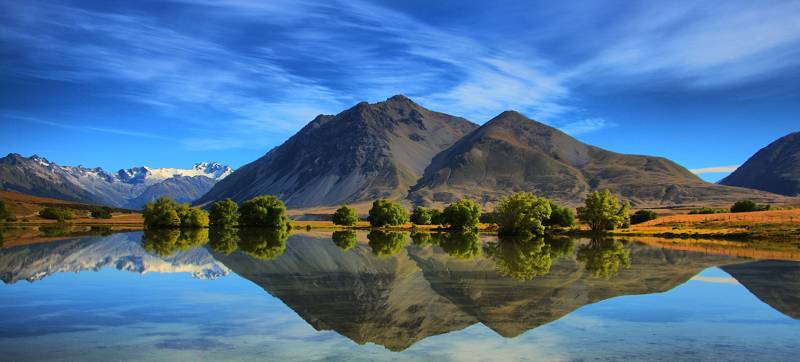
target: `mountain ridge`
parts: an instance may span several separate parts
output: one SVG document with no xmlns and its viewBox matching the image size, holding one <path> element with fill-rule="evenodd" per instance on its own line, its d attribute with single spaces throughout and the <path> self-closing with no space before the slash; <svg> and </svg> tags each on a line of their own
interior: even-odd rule
<svg viewBox="0 0 800 362">
<path fill-rule="evenodd" d="M 741 166 L 730 175 L 718 182 L 723 185 L 744 187 L 781 194 L 788 196 L 800 196 L 800 132 L 793 132 L 774 141 L 757 152 L 752 156 Z"/>
</svg>

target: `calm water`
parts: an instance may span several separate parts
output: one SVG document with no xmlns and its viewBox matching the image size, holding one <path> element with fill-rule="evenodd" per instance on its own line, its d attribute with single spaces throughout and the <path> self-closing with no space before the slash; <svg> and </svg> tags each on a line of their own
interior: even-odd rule
<svg viewBox="0 0 800 362">
<path fill-rule="evenodd" d="M 794 360 L 800 350 L 800 263 L 783 261 L 758 261 L 719 255 L 655 248 L 634 242 L 557 240 L 497 242 L 490 236 L 479 242 L 469 237 L 440 237 L 368 234 L 319 233 L 273 237 L 229 235 L 212 235 L 212 243 L 203 245 L 207 235 L 149 235 L 143 244 L 141 231 L 103 236 L 93 236 L 0 249 L 0 359 L 12 361 L 37 360 L 506 360 Z"/>
</svg>

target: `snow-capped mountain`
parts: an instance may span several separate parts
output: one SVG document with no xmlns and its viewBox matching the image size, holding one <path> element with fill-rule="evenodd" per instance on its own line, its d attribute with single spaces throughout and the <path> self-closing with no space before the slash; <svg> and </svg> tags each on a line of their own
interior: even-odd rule
<svg viewBox="0 0 800 362">
<path fill-rule="evenodd" d="M 88 168 L 81 166 L 60 166 L 36 155 L 27 158 L 18 154 L 12 153 L 0 159 L 0 189 L 14 191 L 34 195 L 127 208 L 140 209 L 147 202 L 162 196 L 168 196 L 180 202 L 191 202 L 204 194 L 217 182 L 233 172 L 233 168 L 214 162 L 200 162 L 189 169 L 137 167 L 120 170 L 112 173 L 99 168 Z"/>
</svg>

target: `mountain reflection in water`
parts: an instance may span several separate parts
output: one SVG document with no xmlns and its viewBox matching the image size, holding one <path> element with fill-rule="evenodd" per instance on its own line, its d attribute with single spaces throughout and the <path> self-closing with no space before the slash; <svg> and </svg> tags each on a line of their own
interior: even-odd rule
<svg viewBox="0 0 800 362">
<path fill-rule="evenodd" d="M 231 271 L 257 285 L 281 301 L 317 330 L 331 330 L 359 344 L 375 343 L 394 351 L 401 351 L 428 337 L 459 330 L 480 323 L 503 337 L 514 337 L 563 317 L 584 306 L 618 296 L 665 292 L 682 284 L 706 268 L 720 266 L 761 300 L 787 316 L 797 319 L 800 315 L 800 263 L 785 261 L 754 261 L 728 256 L 652 247 L 609 239 L 589 240 L 525 238 L 499 239 L 495 236 L 471 234 L 442 234 L 344 231 L 294 234 L 253 229 L 139 232 L 72 239 L 0 249 L 0 278 L 9 285 L 21 280 L 36 281 L 58 272 L 96 270 L 107 267 L 141 273 L 188 272 L 199 278 L 225 277 Z"/>
</svg>

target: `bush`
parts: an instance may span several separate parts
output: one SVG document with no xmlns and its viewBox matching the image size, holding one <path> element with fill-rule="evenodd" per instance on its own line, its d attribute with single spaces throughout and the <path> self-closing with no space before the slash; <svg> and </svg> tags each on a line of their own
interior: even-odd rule
<svg viewBox="0 0 800 362">
<path fill-rule="evenodd" d="M 443 224 L 454 230 L 473 230 L 477 229 L 481 213 L 480 207 L 474 202 L 470 200 L 459 200 L 445 208 L 442 213 L 442 220 Z"/>
<path fill-rule="evenodd" d="M 630 220 L 628 214 L 629 206 L 628 202 L 620 205 L 617 197 L 611 194 L 608 189 L 603 191 L 595 191 L 589 194 L 585 201 L 585 207 L 578 207 L 578 218 L 589 226 L 593 232 L 601 232 L 615 229 L 629 224 Z"/>
<path fill-rule="evenodd" d="M 259 196 L 244 202 L 240 208 L 239 225 L 250 227 L 262 227 L 278 229 L 285 229 L 288 221 L 286 214 L 286 208 L 283 202 L 278 199 L 274 196 L 268 195 L 263 196 Z"/>
<path fill-rule="evenodd" d="M 209 222 L 211 226 L 218 227 L 229 227 L 234 226 L 237 224 L 239 216 L 238 205 L 229 198 L 221 201 L 214 202 L 211 207 L 211 211 L 209 217 Z"/>
<path fill-rule="evenodd" d="M 764 211 L 768 210 L 772 207 L 769 205 L 759 205 L 752 201 L 748 200 L 744 200 L 742 201 L 738 201 L 730 208 L 730 212 L 735 213 L 747 212 Z"/>
<path fill-rule="evenodd" d="M 540 234 L 544 233 L 544 222 L 550 218 L 552 212 L 549 201 L 544 198 L 540 198 L 529 192 L 520 192 L 511 195 L 500 200 L 494 212 L 494 222 L 498 225 L 500 234 L 510 235 L 531 233 Z"/>
<path fill-rule="evenodd" d="M 358 221 L 358 217 L 354 208 L 343 205 L 338 209 L 334 212 L 332 219 L 333 223 L 337 225 L 352 226 L 356 225 Z"/>
<path fill-rule="evenodd" d="M 181 226 L 181 220 L 176 209 L 176 203 L 168 197 L 162 197 L 153 202 L 148 202 L 145 206 L 143 212 L 145 227 L 150 228 L 176 228 Z"/>
<path fill-rule="evenodd" d="M 430 218 L 430 225 L 442 225 L 443 223 L 442 217 L 442 213 L 440 210 L 436 209 L 428 209 L 427 211 Z"/>
<path fill-rule="evenodd" d="M 426 209 L 421 207 L 415 207 L 411 214 L 410 220 L 413 224 L 418 225 L 427 225 L 431 224 L 431 216 L 430 211 Z"/>
<path fill-rule="evenodd" d="M 575 216 L 571 208 L 561 207 L 549 200 L 549 202 L 551 209 L 551 213 L 549 218 L 545 221 L 544 225 L 546 226 L 567 227 L 571 227 L 575 225 Z"/>
<path fill-rule="evenodd" d="M 347 251 L 356 245 L 357 240 L 356 237 L 356 232 L 351 230 L 340 230 L 332 232 L 332 242 L 343 251 Z"/>
<path fill-rule="evenodd" d="M 65 208 L 55 207 L 47 207 L 39 211 L 39 216 L 45 219 L 56 220 L 60 222 L 75 218 L 71 210 Z"/>
<path fill-rule="evenodd" d="M 95 218 L 108 219 L 112 218 L 112 210 L 110 207 L 104 206 L 99 206 L 101 207 L 96 207 L 92 208 L 90 214 L 92 218 Z"/>
<path fill-rule="evenodd" d="M 657 218 L 657 214 L 655 212 L 648 210 L 639 210 L 632 215 L 631 214 L 630 221 L 631 224 L 638 224 L 646 222 L 651 220 L 655 220 Z"/>
<path fill-rule="evenodd" d="M 181 227 L 188 228 L 201 228 L 208 227 L 209 223 L 209 214 L 205 211 L 198 208 L 191 208 L 184 214 L 185 216 L 181 220 Z"/>
<path fill-rule="evenodd" d="M 729 210 L 717 208 L 703 207 L 698 209 L 694 209 L 689 212 L 690 215 L 697 214 L 710 214 L 725 213 L 729 211 Z"/>
<path fill-rule="evenodd" d="M 399 205 L 393 202 L 383 199 L 374 200 L 372 207 L 369 211 L 369 215 L 368 219 L 371 226 L 376 227 L 395 226 L 405 224 L 408 220 L 408 216 L 405 210 Z"/>
</svg>

